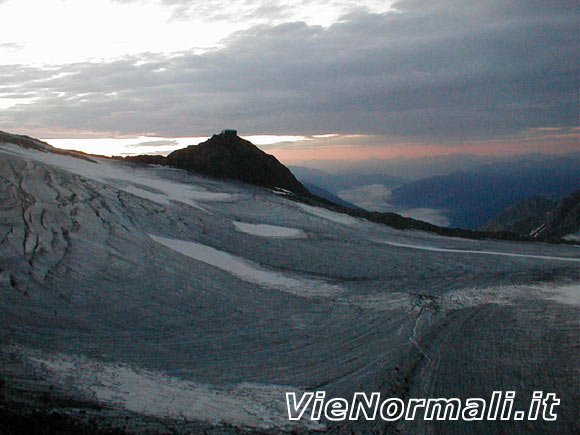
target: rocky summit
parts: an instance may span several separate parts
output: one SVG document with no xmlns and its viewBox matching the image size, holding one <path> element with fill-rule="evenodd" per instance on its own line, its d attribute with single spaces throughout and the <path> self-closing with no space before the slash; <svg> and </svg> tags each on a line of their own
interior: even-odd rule
<svg viewBox="0 0 580 435">
<path fill-rule="evenodd" d="M 295 193 L 309 195 L 308 191 L 294 176 L 291 171 L 278 161 L 275 157 L 264 152 L 250 142 L 238 136 L 236 130 L 224 130 L 219 134 L 215 134 L 208 140 L 197 145 L 193 145 L 173 152 L 166 157 L 152 156 L 136 156 L 129 159 L 147 163 L 155 163 L 174 167 L 214 177 L 240 180 L 248 183 L 271 188 L 281 188 Z"/>
</svg>

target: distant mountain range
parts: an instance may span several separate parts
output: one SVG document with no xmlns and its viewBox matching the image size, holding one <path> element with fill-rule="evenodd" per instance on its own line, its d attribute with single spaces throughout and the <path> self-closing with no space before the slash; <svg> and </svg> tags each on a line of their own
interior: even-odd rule
<svg viewBox="0 0 580 435">
<path fill-rule="evenodd" d="M 329 191 L 314 184 L 304 183 L 304 186 L 313 194 L 319 197 L 338 205 L 355 209 L 361 208 L 354 204 L 344 200 L 338 196 L 330 192 Z"/>
<path fill-rule="evenodd" d="M 458 156 L 449 156 L 449 160 L 461 170 L 453 170 L 453 165 L 444 165 L 445 161 L 442 157 L 435 158 L 431 167 L 425 159 L 417 159 L 415 167 L 410 158 L 401 162 L 402 167 L 396 168 L 393 163 L 375 167 L 363 167 L 331 173 L 320 170 L 295 166 L 289 167 L 301 182 L 320 187 L 348 202 L 370 211 L 391 212 L 426 220 L 439 225 L 473 229 L 479 228 L 519 201 L 538 196 L 551 203 L 544 207 L 551 208 L 565 196 L 580 188 L 580 153 L 575 153 L 562 156 L 534 154 L 516 158 L 479 159 L 468 156 L 463 159 Z M 404 168 L 409 168 L 409 179 L 400 176 Z M 426 178 L 414 179 L 422 170 L 426 174 Z M 540 208 L 538 212 L 540 217 L 548 209 Z M 534 208 L 540 205 L 529 203 L 528 207 Z M 429 219 L 430 214 L 438 219 Z M 475 164 L 485 160 L 485 164 Z"/>
<path fill-rule="evenodd" d="M 420 220 L 390 212 L 382 213 L 364 210 L 352 203 L 344 200 L 318 185 L 306 182 L 301 184 L 290 170 L 280 163 L 274 157 L 263 152 L 250 142 L 239 137 L 235 130 L 227 130 L 215 135 L 205 142 L 175 151 L 165 157 L 157 155 L 145 155 L 125 157 L 124 160 L 150 164 L 160 164 L 214 177 L 232 179 L 270 188 L 281 188 L 294 193 L 294 199 L 312 205 L 319 206 L 401 229 L 415 229 L 433 232 L 444 235 L 481 239 L 486 237 L 511 240 L 521 238 L 511 233 L 486 233 L 460 229 L 449 229 Z M 380 174 L 354 174 L 344 177 L 306 168 L 293 168 L 297 173 L 309 176 L 301 178 L 316 179 L 332 189 L 376 181 L 392 184 L 400 183 L 401 178 Z"/>
<path fill-rule="evenodd" d="M 480 227 L 520 200 L 539 195 L 558 200 L 580 188 L 579 165 L 578 159 L 552 156 L 542 161 L 527 159 L 484 166 L 468 172 L 458 172 L 442 176 L 432 177 L 416 181 L 392 190 L 389 202 L 400 207 L 425 207 L 442 210 L 450 220 L 450 226 L 474 229 Z"/>
<path fill-rule="evenodd" d="M 343 190 L 369 185 L 381 184 L 389 188 L 397 187 L 409 181 L 403 177 L 395 176 L 383 171 L 377 172 L 357 172 L 345 171 L 334 173 L 330 173 L 322 170 L 309 168 L 298 166 L 289 166 L 289 168 L 298 179 L 304 183 L 313 184 L 323 188 L 335 194 Z"/>
<path fill-rule="evenodd" d="M 248 141 L 240 138 L 234 130 L 227 130 L 213 136 L 205 142 L 172 152 L 167 157 L 157 156 L 135 156 L 127 159 L 147 163 L 157 163 L 215 177 L 235 179 L 265 187 L 285 189 L 299 195 L 306 201 L 311 193 L 315 204 L 320 199 L 326 200 L 330 206 L 336 205 L 349 214 L 364 215 L 369 219 L 404 228 L 417 228 L 439 232 L 440 227 L 400 217 L 406 208 L 433 209 L 445 214 L 450 221 L 450 226 L 468 229 L 479 228 L 486 233 L 497 232 L 505 234 L 511 232 L 525 237 L 546 221 L 546 214 L 556 207 L 559 198 L 580 187 L 577 173 L 577 160 L 567 157 L 550 157 L 542 160 L 530 158 L 480 166 L 468 171 L 426 178 L 406 184 L 403 178 L 380 173 L 344 173 L 332 174 L 325 171 L 293 166 L 292 172 L 272 156 L 265 153 Z M 390 206 L 398 213 L 368 213 L 353 203 L 340 197 L 339 193 L 360 185 L 380 185 L 392 188 L 386 209 Z M 521 199 L 523 202 L 485 226 L 481 226 Z M 541 239 L 558 240 L 551 230 Z M 560 227 L 554 223 L 550 228 Z"/>
</svg>

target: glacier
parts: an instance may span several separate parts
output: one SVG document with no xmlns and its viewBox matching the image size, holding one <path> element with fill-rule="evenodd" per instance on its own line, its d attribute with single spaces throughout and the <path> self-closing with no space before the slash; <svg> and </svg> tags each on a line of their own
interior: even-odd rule
<svg viewBox="0 0 580 435">
<path fill-rule="evenodd" d="M 577 412 L 580 401 L 579 250 L 577 245 L 462 239 L 413 230 L 401 230 L 293 200 L 291 194 L 232 181 L 219 180 L 165 167 L 149 166 L 95 156 L 61 154 L 0 143 L 0 373 L 5 406 L 47 407 L 77 418 L 131 430 L 165 433 L 283 431 L 342 433 L 348 432 L 425 433 L 572 433 L 579 430 Z M 385 397 L 489 397 L 493 391 L 513 389 L 524 399 L 535 390 L 554 392 L 562 399 L 557 422 L 517 422 L 370 421 L 342 422 L 289 421 L 285 409 L 285 391 L 310 391 L 324 389 L 330 396 L 351 397 L 356 391 L 381 391 Z"/>
</svg>

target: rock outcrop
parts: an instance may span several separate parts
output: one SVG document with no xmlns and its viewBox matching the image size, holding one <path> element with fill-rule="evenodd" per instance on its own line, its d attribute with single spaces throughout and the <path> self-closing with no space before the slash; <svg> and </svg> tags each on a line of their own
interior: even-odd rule
<svg viewBox="0 0 580 435">
<path fill-rule="evenodd" d="M 507 209 L 498 216 L 490 220 L 486 224 L 479 228 L 482 231 L 508 231 L 523 235 L 529 235 L 545 221 L 546 215 L 551 210 L 558 204 L 556 200 L 538 196 L 534 196 L 519 201 L 515 204 Z"/>
<path fill-rule="evenodd" d="M 546 198 L 533 197 L 520 201 L 479 229 L 482 231 L 508 231 L 542 241 L 557 241 L 566 236 L 580 231 L 580 190 L 557 202 Z"/>
<path fill-rule="evenodd" d="M 193 145 L 173 152 L 166 157 L 158 156 L 141 156 L 129 157 L 128 159 L 145 163 L 152 163 L 165 165 L 215 177 L 239 180 L 252 184 L 272 188 L 281 188 L 299 194 L 309 195 L 308 191 L 294 176 L 291 171 L 278 161 L 275 157 L 264 152 L 247 140 L 240 138 L 235 130 L 225 130 L 218 134 L 214 135 L 208 140 L 197 145 Z"/>
</svg>

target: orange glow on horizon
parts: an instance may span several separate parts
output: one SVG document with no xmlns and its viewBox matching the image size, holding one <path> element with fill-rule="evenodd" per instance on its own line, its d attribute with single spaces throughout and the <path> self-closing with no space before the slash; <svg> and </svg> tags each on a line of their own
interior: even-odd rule
<svg viewBox="0 0 580 435">
<path fill-rule="evenodd" d="M 419 158 L 440 155 L 463 154 L 472 154 L 502 156 L 533 153 L 564 154 L 580 150 L 576 135 L 560 135 L 549 138 L 530 138 L 521 141 L 499 140 L 492 140 L 467 143 L 453 146 L 445 145 L 397 144 L 384 146 L 344 145 L 327 145 L 316 147 L 305 147 L 301 149 L 295 149 L 273 148 L 266 151 L 282 162 L 292 164 L 315 160 L 362 160 L 374 158 L 379 159 L 391 159 L 399 157 L 411 158 Z"/>
</svg>

